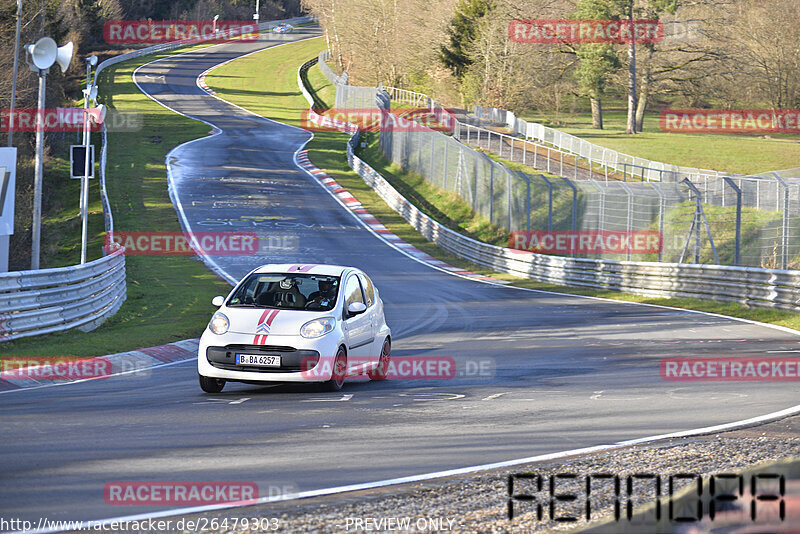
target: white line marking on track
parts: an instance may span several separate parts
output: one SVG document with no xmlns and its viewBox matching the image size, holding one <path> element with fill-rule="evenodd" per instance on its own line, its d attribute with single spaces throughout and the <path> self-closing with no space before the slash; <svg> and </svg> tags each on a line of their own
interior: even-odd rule
<svg viewBox="0 0 800 534">
<path fill-rule="evenodd" d="M 344 394 L 341 398 L 335 399 L 326 398 L 304 399 L 299 402 L 343 402 L 348 401 L 353 398 L 353 394 Z"/>
<path fill-rule="evenodd" d="M 480 400 L 485 401 L 492 400 L 498 398 L 503 395 L 508 394 L 506 393 L 497 393 L 488 396 Z"/>
</svg>

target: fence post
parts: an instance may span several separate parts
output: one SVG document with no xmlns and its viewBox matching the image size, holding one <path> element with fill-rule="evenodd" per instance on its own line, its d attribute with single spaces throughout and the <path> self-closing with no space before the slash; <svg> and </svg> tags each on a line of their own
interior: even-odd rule
<svg viewBox="0 0 800 534">
<path fill-rule="evenodd" d="M 633 193 L 629 186 L 624 182 L 620 182 L 620 184 L 627 194 L 626 228 L 628 236 L 630 236 L 632 231 L 633 217 Z M 626 253 L 626 260 L 629 261 L 631 260 L 630 246 Z"/>
<path fill-rule="evenodd" d="M 666 200 L 660 185 L 652 183 L 650 184 L 659 196 L 659 231 L 660 245 L 658 253 L 658 261 L 663 262 L 663 250 L 665 241 L 664 234 L 665 223 L 664 218 L 666 206 Z"/>
<path fill-rule="evenodd" d="M 734 265 L 740 265 L 741 228 L 742 189 L 738 187 L 732 179 L 728 177 L 723 177 L 723 179 L 734 191 L 736 195 L 736 212 L 735 235 L 735 248 Z M 723 190 L 723 200 L 725 195 Z"/>
<path fill-rule="evenodd" d="M 553 201 L 553 186 L 552 182 L 543 175 L 539 175 L 545 182 L 548 186 L 548 231 L 552 231 L 552 223 Z"/>
<path fill-rule="evenodd" d="M 431 135 L 431 151 L 430 166 L 430 170 L 429 175 L 431 180 L 435 179 L 434 178 L 435 166 L 435 153 L 436 135 Z"/>
<path fill-rule="evenodd" d="M 569 179 L 565 177 L 561 177 L 571 188 L 573 192 L 572 205 L 572 230 L 575 231 L 577 230 L 577 189 L 573 183 Z"/>
<path fill-rule="evenodd" d="M 573 155 L 574 161 L 574 178 L 577 182 L 578 176 L 578 157 L 577 155 Z M 563 161 L 563 152 L 562 154 L 562 163 Z M 591 172 L 589 178 L 590 180 L 591 178 Z"/>
<path fill-rule="evenodd" d="M 507 217 L 507 230 L 510 232 L 512 228 L 512 186 L 511 171 L 507 169 L 506 171 L 507 179 Z"/>
<path fill-rule="evenodd" d="M 687 241 L 684 247 L 684 253 L 681 254 L 681 261 L 683 260 L 684 254 L 689 242 L 692 229 L 695 231 L 695 263 L 699 264 L 700 246 L 700 222 L 704 224 L 717 266 L 720 264 L 719 259 L 713 239 L 702 205 L 702 196 L 700 192 L 693 182 L 686 177 L 681 183 L 684 183 L 695 193 L 696 205 L 694 217 L 690 233 L 687 237 Z"/>
<path fill-rule="evenodd" d="M 489 201 L 490 219 L 490 223 L 493 223 L 494 207 L 494 199 L 493 195 L 494 191 L 494 165 L 492 162 L 490 165 L 490 192 L 489 190 L 490 197 Z"/>
<path fill-rule="evenodd" d="M 526 181 L 526 230 L 530 232 L 530 220 L 531 198 L 531 184 L 530 179 L 526 174 L 521 173 Z"/>
<path fill-rule="evenodd" d="M 478 185 L 478 158 L 474 156 L 473 160 L 474 180 L 473 197 L 473 201 L 472 206 L 473 210 L 477 212 L 476 205 L 477 205 Z"/>
<path fill-rule="evenodd" d="M 779 207 L 782 212 L 781 246 L 782 250 L 781 259 L 781 269 L 785 270 L 788 268 L 789 254 L 789 220 L 790 198 L 790 193 L 789 186 L 777 172 L 772 171 L 771 173 L 780 187 L 776 188 L 776 194 L 783 188 L 783 201 L 782 209 Z M 778 205 L 780 206 L 780 195 L 777 194 Z"/>
<path fill-rule="evenodd" d="M 547 172 L 550 173 L 551 173 L 551 164 L 550 147 L 547 147 Z"/>
<path fill-rule="evenodd" d="M 442 189 L 445 189 L 446 187 L 448 168 L 448 155 L 449 143 L 447 139 L 445 139 L 445 148 L 444 157 L 443 170 L 443 174 L 442 181 L 443 185 Z"/>
</svg>

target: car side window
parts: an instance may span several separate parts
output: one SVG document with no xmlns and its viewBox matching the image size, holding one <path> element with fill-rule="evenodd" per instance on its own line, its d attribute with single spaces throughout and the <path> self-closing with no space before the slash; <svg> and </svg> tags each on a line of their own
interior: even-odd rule
<svg viewBox="0 0 800 534">
<path fill-rule="evenodd" d="M 364 303 L 364 300 L 360 283 L 357 276 L 351 275 L 347 280 L 344 291 L 346 302 L 345 311 L 352 304 L 358 302 Z"/>
<path fill-rule="evenodd" d="M 359 274 L 366 298 L 366 303 L 367 307 L 371 307 L 375 303 L 374 287 L 369 277 L 364 274 Z"/>
</svg>

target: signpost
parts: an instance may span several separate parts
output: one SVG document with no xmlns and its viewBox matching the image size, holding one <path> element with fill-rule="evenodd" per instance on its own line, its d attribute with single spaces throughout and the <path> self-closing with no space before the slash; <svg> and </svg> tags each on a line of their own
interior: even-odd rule
<svg viewBox="0 0 800 534">
<path fill-rule="evenodd" d="M 0 273 L 7 272 L 8 268 L 10 237 L 14 232 L 14 216 L 15 184 L 17 149 L 10 146 L 10 148 L 0 148 Z"/>
<path fill-rule="evenodd" d="M 70 145 L 70 178 L 75 179 L 81 179 L 84 177 L 86 169 L 86 163 L 85 159 L 86 149 L 85 145 Z M 88 178 L 90 179 L 94 178 L 95 160 L 95 154 L 94 145 L 90 145 L 88 168 Z"/>
</svg>

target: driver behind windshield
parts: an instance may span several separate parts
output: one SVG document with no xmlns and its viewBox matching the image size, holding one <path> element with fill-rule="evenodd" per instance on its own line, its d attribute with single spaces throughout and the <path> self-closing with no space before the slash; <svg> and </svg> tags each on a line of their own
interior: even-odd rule
<svg viewBox="0 0 800 534">
<path fill-rule="evenodd" d="M 318 291 L 312 292 L 309 296 L 306 305 L 306 309 L 325 308 L 329 308 L 335 302 L 337 294 L 337 290 L 335 282 L 331 280 L 320 280 L 318 283 Z"/>
</svg>

